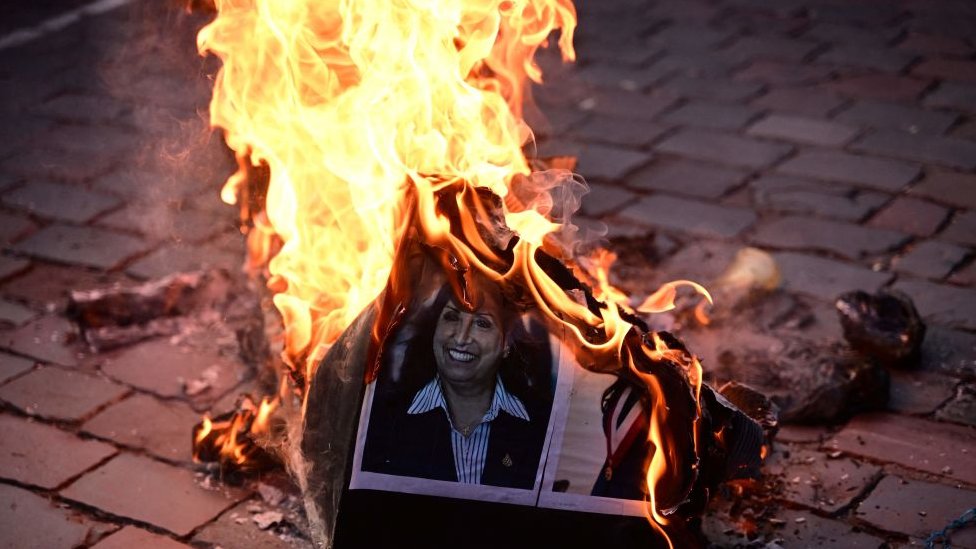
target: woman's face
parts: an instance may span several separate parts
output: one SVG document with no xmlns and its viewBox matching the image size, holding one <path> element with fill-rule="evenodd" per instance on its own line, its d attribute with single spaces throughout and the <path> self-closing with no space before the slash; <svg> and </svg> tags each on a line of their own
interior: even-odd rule
<svg viewBox="0 0 976 549">
<path fill-rule="evenodd" d="M 456 384 L 482 385 L 494 382 L 503 350 L 504 338 L 502 329 L 500 303 L 492 296 L 487 296 L 480 309 L 470 313 L 465 311 L 452 301 L 446 304 L 437 321 L 433 341 L 434 352 L 438 372 L 443 380 Z"/>
</svg>

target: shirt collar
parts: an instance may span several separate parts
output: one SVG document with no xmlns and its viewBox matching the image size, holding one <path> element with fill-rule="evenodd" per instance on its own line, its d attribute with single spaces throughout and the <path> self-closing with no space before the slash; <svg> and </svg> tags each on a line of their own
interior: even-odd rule
<svg viewBox="0 0 976 549">
<path fill-rule="evenodd" d="M 501 410 L 514 417 L 526 421 L 530 421 L 526 408 L 519 398 L 507 391 L 500 376 L 497 376 L 493 398 L 488 410 L 483 418 L 483 422 L 493 421 Z M 437 376 L 421 389 L 414 397 L 408 409 L 407 413 L 412 415 L 425 413 L 441 407 L 450 416 L 445 396 L 440 383 L 439 376 Z"/>
</svg>

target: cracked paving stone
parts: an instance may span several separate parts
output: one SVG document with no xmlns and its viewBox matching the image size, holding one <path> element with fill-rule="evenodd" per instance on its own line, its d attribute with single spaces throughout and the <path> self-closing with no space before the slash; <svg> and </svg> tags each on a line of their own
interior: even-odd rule
<svg viewBox="0 0 976 549">
<path fill-rule="evenodd" d="M 826 444 L 827 448 L 836 450 L 878 461 L 898 464 L 910 468 L 976 485 L 976 468 L 972 468 L 972 457 L 976 451 L 976 436 L 970 428 L 901 415 L 876 413 L 859 415 L 852 420 Z"/>
<path fill-rule="evenodd" d="M 41 361 L 66 366 L 74 366 L 78 364 L 78 352 L 69 345 L 75 338 L 76 329 L 72 324 L 62 317 L 50 315 L 40 318 L 12 331 L 0 333 L 0 348 L 6 348 L 19 354 L 35 358 Z"/>
<path fill-rule="evenodd" d="M 809 508 L 832 514 L 849 505 L 871 485 L 881 474 L 881 468 L 875 465 L 857 462 L 848 458 L 829 459 L 826 453 L 802 449 L 789 451 L 789 457 L 785 457 L 782 452 L 774 452 L 765 465 L 768 473 L 783 476 L 785 481 L 782 496 L 788 501 Z"/>
<path fill-rule="evenodd" d="M 78 227 L 63 225 L 52 225 L 41 230 L 13 246 L 15 251 L 37 257 L 63 263 L 82 265 L 107 270 L 116 267 L 126 260 L 147 251 L 148 245 L 138 238 L 106 230 L 89 227 Z"/>
<path fill-rule="evenodd" d="M 0 477 L 48 489 L 53 489 L 94 466 L 115 453 L 116 449 L 112 446 L 101 442 L 81 439 L 72 434 L 45 424 L 0 413 Z"/>
<path fill-rule="evenodd" d="M 177 462 L 189 462 L 192 457 L 192 446 L 190 436 L 192 429 L 200 420 L 200 415 L 183 403 L 175 401 L 162 401 L 149 395 L 135 394 L 129 398 L 106 408 L 82 425 L 83 431 L 104 439 L 109 439 L 121 445 L 145 450 L 158 457 Z"/>
<path fill-rule="evenodd" d="M 54 420 L 74 422 L 83 419 L 100 408 L 119 399 L 129 391 L 126 387 L 114 383 L 104 378 L 52 367 L 42 367 L 22 376 L 0 388 L 0 399 L 9 403 L 27 414 Z"/>
<path fill-rule="evenodd" d="M 807 295 L 832 303 L 842 293 L 854 290 L 873 292 L 881 288 L 894 276 L 890 273 L 878 272 L 857 265 L 807 254 L 785 252 L 773 254 L 783 278 L 784 288 L 790 291 Z"/>
<path fill-rule="evenodd" d="M 76 185 L 67 185 L 43 182 L 31 182 L 19 188 L 4 193 L 2 201 L 5 205 L 26 211 L 31 214 L 45 218 L 76 223 L 85 223 L 100 214 L 115 208 L 122 204 L 121 200 L 109 194 L 88 190 Z"/>
<path fill-rule="evenodd" d="M 246 492 L 224 486 L 213 488 L 203 486 L 198 476 L 189 470 L 164 464 L 145 457 L 124 453 L 77 480 L 60 493 L 63 497 L 86 504 L 108 513 L 151 524 L 180 536 L 185 536 L 200 526 L 209 522 L 222 512 L 247 496 Z"/>
<path fill-rule="evenodd" d="M 0 541 L 0 545 L 6 549 L 50 549 L 71 548 L 85 546 L 98 535 L 98 531 L 108 528 L 92 522 L 54 504 L 45 498 L 31 492 L 12 486 L 0 484 Z"/>
<path fill-rule="evenodd" d="M 97 543 L 90 549 L 189 549 L 189 546 L 166 537 L 149 532 L 133 526 L 126 526 Z"/>
<path fill-rule="evenodd" d="M 0 384 L 23 373 L 28 371 L 34 366 L 35 361 L 7 353 L 0 353 Z"/>
<path fill-rule="evenodd" d="M 199 380 L 204 383 L 204 390 L 193 398 L 213 401 L 238 383 L 244 368 L 236 358 L 222 356 L 214 349 L 208 350 L 194 349 L 173 344 L 167 340 L 157 339 L 135 345 L 105 356 L 101 370 L 113 379 L 166 398 L 183 397 L 188 383 Z"/>
<path fill-rule="evenodd" d="M 884 477 L 867 498 L 858 506 L 855 515 L 858 519 L 884 531 L 895 532 L 923 539 L 927 538 L 931 532 L 940 530 L 971 508 L 976 500 L 976 492 L 962 488 L 905 479 L 891 475 Z M 953 532 L 951 538 L 953 547 L 976 547 L 976 530 L 968 527 Z"/>
</svg>

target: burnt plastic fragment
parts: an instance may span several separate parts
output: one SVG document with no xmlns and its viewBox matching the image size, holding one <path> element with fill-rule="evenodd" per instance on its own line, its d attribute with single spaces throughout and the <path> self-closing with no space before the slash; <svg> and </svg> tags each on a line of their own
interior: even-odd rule
<svg viewBox="0 0 976 549">
<path fill-rule="evenodd" d="M 926 328 L 911 299 L 904 293 L 894 290 L 882 290 L 873 295 L 858 290 L 841 295 L 835 303 L 846 339 L 854 349 L 885 366 L 896 367 L 909 367 L 917 364 L 921 345 L 925 335 Z"/>
</svg>

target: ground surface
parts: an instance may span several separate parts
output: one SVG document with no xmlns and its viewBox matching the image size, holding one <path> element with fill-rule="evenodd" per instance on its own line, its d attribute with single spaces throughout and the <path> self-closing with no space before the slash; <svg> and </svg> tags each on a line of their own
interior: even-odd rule
<svg viewBox="0 0 976 549">
<path fill-rule="evenodd" d="M 758 538 L 788 547 L 866 547 L 914 545 L 976 503 L 976 387 L 976 36 L 976 6 L 967 1 L 676 1 L 586 2 L 581 6 L 577 67 L 555 69 L 536 97 L 549 122 L 539 127 L 539 154 L 576 154 L 593 191 L 584 201 L 583 215 L 608 224 L 618 246 L 631 251 L 622 268 L 654 275 L 621 280 L 636 292 L 673 277 L 714 278 L 737 249 L 748 244 L 774 253 L 786 288 L 826 311 L 837 294 L 852 289 L 898 288 L 912 296 L 930 328 L 920 370 L 893 373 L 889 408 L 831 427 L 785 428 L 768 467 L 779 486 Z M 190 429 L 201 410 L 224 407 L 249 384 L 249 371 L 217 353 L 189 360 L 181 341 L 162 339 L 104 355 L 82 353 L 64 316 L 67 290 L 142 280 L 205 266 L 239 267 L 244 253 L 232 208 L 220 204 L 216 190 L 233 165 L 217 138 L 206 132 L 207 76 L 214 67 L 194 54 L 193 33 L 204 19 L 154 7 L 126 6 L 0 52 L 0 395 L 0 547 L 283 547 L 293 545 L 280 527 L 259 530 L 279 479 L 265 479 L 263 491 L 215 486 L 189 462 Z M 707 529 L 723 545 L 746 542 L 739 534 L 761 510 L 737 511 L 737 523 L 728 523 L 728 504 L 718 500 Z M 187 380 L 218 363 L 228 365 L 202 394 L 186 395 Z M 955 535 L 954 546 L 976 547 L 976 527 Z M 23 10 L 7 18 L 34 27 L 41 16 Z"/>
</svg>

